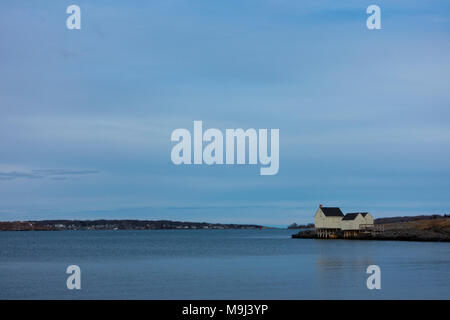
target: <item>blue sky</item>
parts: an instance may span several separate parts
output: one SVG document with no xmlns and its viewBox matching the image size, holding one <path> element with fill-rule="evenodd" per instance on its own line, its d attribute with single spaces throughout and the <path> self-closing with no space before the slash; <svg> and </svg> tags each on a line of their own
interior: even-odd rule
<svg viewBox="0 0 450 320">
<path fill-rule="evenodd" d="M 344 1 L 237 0 L 233 1 L 180 0 L 156 1 L 2 1 L 0 5 L 0 220 L 75 218 L 83 219 L 126 218 L 249 223 L 280 225 L 311 222 L 318 204 L 341 207 L 345 211 L 370 211 L 376 217 L 450 212 L 450 3 L 446 1 Z M 280 170 L 276 176 L 259 176 L 259 166 L 174 166 L 170 159 L 170 133 L 177 128 L 192 128 L 194 120 L 202 120 L 205 128 L 280 128 Z M 365 24 L 367 6 L 375 3 L 382 8 L 382 30 L 369 31 Z M 80 5 L 82 12 L 82 30 L 67 30 L 65 8 L 71 4 Z"/>
</svg>

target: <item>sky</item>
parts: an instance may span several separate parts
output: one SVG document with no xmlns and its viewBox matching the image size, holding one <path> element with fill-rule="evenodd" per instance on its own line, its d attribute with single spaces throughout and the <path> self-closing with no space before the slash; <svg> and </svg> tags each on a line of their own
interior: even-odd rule
<svg viewBox="0 0 450 320">
<path fill-rule="evenodd" d="M 311 222 L 318 205 L 341 207 L 343 212 L 368 211 L 376 217 L 450 213 L 450 3 L 446 1 L 338 1 L 254 0 L 56 1 L 7 1 L 0 2 L 0 220 L 83 219 L 161 219 L 231 223 L 253 223 L 276 226 Z M 230 166 L 186 165 L 176 166 L 171 161 L 171 132 L 179 127 L 193 131 L 193 120 L 202 120 L 204 128 L 233 129 L 263 128 L 280 130 L 280 167 L 277 176 L 260 176 L 259 165 Z M 381 7 L 381 30 L 368 30 L 366 8 L 373 3 Z M 68 30 L 66 9 L 71 3 L 81 7 L 81 30 Z"/>
</svg>

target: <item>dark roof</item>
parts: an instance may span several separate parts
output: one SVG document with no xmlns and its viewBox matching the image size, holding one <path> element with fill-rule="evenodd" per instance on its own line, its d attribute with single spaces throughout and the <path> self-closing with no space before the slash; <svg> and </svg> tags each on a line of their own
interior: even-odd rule
<svg viewBox="0 0 450 320">
<path fill-rule="evenodd" d="M 361 212 L 362 216 L 365 217 L 368 213 L 369 212 Z"/>
<path fill-rule="evenodd" d="M 367 212 L 358 212 L 354 213 L 346 213 L 349 214 L 355 214 L 355 218 L 358 213 L 362 215 L 364 217 L 369 213 Z"/>
<path fill-rule="evenodd" d="M 346 213 L 343 219 L 344 220 L 354 220 L 357 216 L 357 215 L 361 213 Z"/>
<path fill-rule="evenodd" d="M 344 216 L 344 215 L 340 209 L 341 208 L 335 207 L 323 207 L 319 208 L 321 209 L 325 216 Z"/>
</svg>

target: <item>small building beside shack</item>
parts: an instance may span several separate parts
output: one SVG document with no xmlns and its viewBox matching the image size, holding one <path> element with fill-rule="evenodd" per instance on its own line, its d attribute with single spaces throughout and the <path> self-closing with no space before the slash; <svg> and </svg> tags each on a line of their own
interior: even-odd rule
<svg viewBox="0 0 450 320">
<path fill-rule="evenodd" d="M 373 216 L 369 213 L 368 212 L 365 212 L 361 213 L 362 215 L 365 219 L 365 224 L 369 226 L 373 226 L 374 224 L 374 220 Z"/>
<path fill-rule="evenodd" d="M 364 217 L 361 213 L 347 213 L 343 218 L 341 223 L 341 227 L 342 231 L 344 234 L 344 238 L 357 236 L 360 230 L 361 225 L 363 225 L 366 223 L 366 219 Z"/>
</svg>

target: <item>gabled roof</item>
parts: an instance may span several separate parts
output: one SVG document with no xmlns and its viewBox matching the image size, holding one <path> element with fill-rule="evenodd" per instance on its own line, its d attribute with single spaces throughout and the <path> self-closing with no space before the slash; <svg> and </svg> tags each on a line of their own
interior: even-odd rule
<svg viewBox="0 0 450 320">
<path fill-rule="evenodd" d="M 367 216 L 368 212 L 354 212 L 350 213 L 346 213 L 345 216 L 349 215 L 350 216 L 346 219 L 343 220 L 351 220 L 355 219 L 358 214 L 358 213 L 364 217 L 365 218 Z"/>
<path fill-rule="evenodd" d="M 361 213 L 347 213 L 342 220 L 353 220 Z"/>
<path fill-rule="evenodd" d="M 344 215 L 340 209 L 341 208 L 335 207 L 322 207 L 319 209 L 321 209 L 325 216 L 329 217 L 333 216 L 337 217 L 344 216 Z"/>
<path fill-rule="evenodd" d="M 365 217 L 368 213 L 369 212 L 361 212 L 362 216 Z"/>
</svg>

